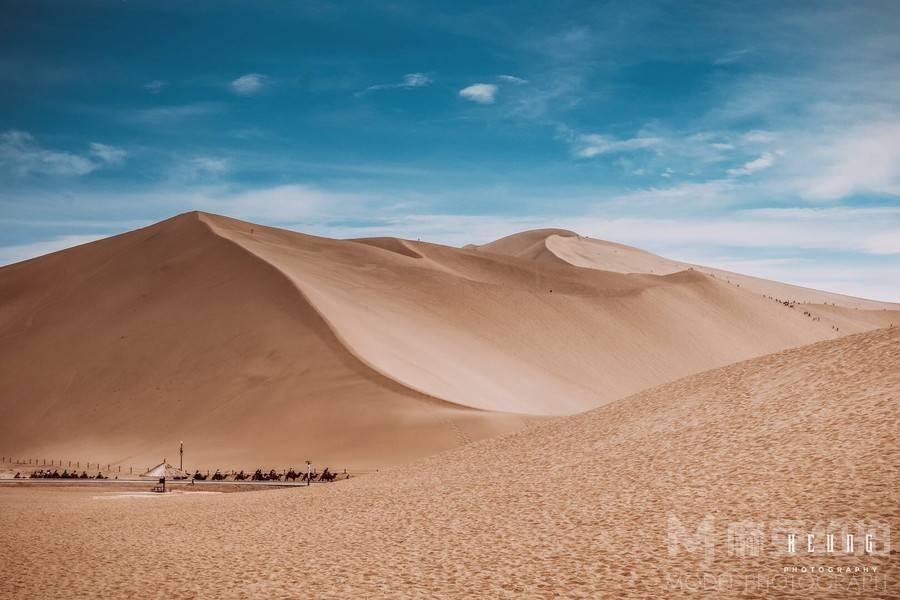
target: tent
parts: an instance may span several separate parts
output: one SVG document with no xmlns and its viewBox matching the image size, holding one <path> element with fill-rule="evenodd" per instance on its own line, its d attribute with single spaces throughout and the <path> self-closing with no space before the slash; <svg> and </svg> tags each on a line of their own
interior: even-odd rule
<svg viewBox="0 0 900 600">
<path fill-rule="evenodd" d="M 147 471 L 141 477 L 158 479 L 163 488 L 159 491 L 165 491 L 165 479 L 175 480 L 186 479 L 190 477 L 188 473 L 163 461 L 163 462 Z"/>
</svg>

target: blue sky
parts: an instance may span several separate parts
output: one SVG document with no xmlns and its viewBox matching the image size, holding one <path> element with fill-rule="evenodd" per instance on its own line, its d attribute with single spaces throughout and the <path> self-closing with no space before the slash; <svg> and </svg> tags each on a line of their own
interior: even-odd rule
<svg viewBox="0 0 900 600">
<path fill-rule="evenodd" d="M 850 294 L 900 301 L 900 4 L 894 2 L 610 2 L 498 3 L 352 2 L 54 2 L 2 0 L 0 8 L 0 263 L 9 263 L 198 209 L 334 237 L 393 235 L 452 244 L 479 243 L 520 230 L 554 225 L 637 246 L 669 256 Z"/>
</svg>

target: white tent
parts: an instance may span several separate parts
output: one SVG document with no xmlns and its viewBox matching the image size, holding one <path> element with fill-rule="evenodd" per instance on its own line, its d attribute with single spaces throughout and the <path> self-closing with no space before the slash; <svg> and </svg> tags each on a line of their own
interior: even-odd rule
<svg viewBox="0 0 900 600">
<path fill-rule="evenodd" d="M 164 461 L 140 476 L 142 477 L 160 479 L 164 478 L 172 480 L 177 479 L 188 479 L 190 475 L 184 471 L 171 465 Z"/>
</svg>

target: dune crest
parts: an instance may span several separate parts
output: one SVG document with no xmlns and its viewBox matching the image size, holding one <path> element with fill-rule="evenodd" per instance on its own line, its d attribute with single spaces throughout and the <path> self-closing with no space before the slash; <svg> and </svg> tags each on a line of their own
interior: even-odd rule
<svg viewBox="0 0 900 600">
<path fill-rule="evenodd" d="M 900 304 L 860 298 L 769 280 L 696 264 L 672 260 L 631 246 L 582 236 L 562 230 L 535 230 L 513 235 L 476 248 L 485 251 L 522 256 L 517 250 L 527 243 L 529 248 L 542 248 L 529 253 L 531 257 L 546 261 L 556 260 L 579 267 L 623 273 L 668 274 L 687 269 L 694 269 L 734 284 L 738 284 L 755 293 L 795 302 L 870 310 L 900 310 Z"/>
</svg>

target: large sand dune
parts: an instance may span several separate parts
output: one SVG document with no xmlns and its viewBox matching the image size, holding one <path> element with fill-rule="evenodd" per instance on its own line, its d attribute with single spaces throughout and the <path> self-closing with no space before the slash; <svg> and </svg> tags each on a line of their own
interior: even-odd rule
<svg viewBox="0 0 900 600">
<path fill-rule="evenodd" d="M 878 521 L 900 531 L 900 447 L 896 433 L 900 412 L 900 328 L 895 327 L 789 350 L 685 378 L 596 409 L 438 455 L 409 466 L 317 488 L 218 496 L 96 499 L 104 493 L 0 488 L 0 557 L 7 557 L 0 588 L 3 597 L 220 597 L 397 598 L 446 597 L 535 598 L 674 597 L 897 598 L 896 556 L 824 554 L 824 527 Z M 787 531 L 819 533 L 818 554 L 786 556 Z M 820 574 L 783 573 L 794 566 L 833 568 Z M 832 569 L 864 566 L 877 572 L 838 574 Z M 886 530 L 876 527 L 876 551 L 883 552 Z"/>
<path fill-rule="evenodd" d="M 516 430 L 537 419 L 583 411 L 672 379 L 769 352 L 900 322 L 896 311 L 808 307 L 820 320 L 695 269 L 663 274 L 577 267 L 545 250 L 569 234 L 556 231 L 529 232 L 493 248 L 460 249 L 395 239 L 333 240 L 270 228 L 203 213 L 189 213 L 143 229 L 0 269 L 0 446 L 4 454 L 142 465 L 173 455 L 179 439 L 187 441 L 190 467 L 253 467 L 259 464 L 295 465 L 306 458 L 340 467 L 369 468 L 400 462 L 499 433 Z M 514 248 L 528 237 L 524 253 Z"/>
</svg>

